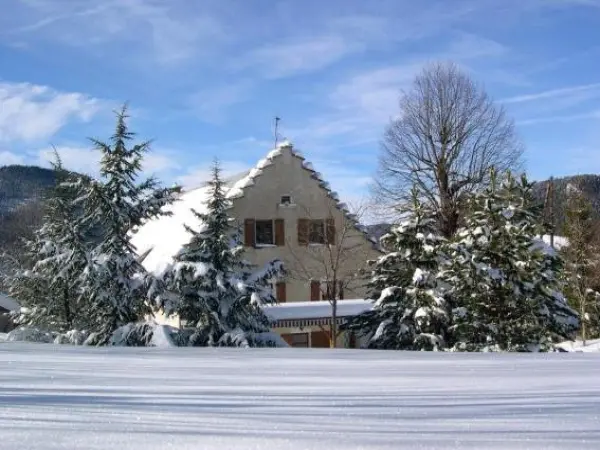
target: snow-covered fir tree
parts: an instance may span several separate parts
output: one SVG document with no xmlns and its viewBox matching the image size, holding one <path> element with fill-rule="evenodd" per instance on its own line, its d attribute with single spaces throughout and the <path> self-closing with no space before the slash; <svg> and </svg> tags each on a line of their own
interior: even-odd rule
<svg viewBox="0 0 600 450">
<path fill-rule="evenodd" d="M 545 231 L 539 220 L 540 214 L 533 202 L 532 186 L 524 176 L 518 181 L 508 172 L 502 182 L 498 184 L 496 174 L 492 173 L 492 181 L 489 187 L 469 199 L 470 214 L 448 251 L 450 266 L 442 275 L 450 287 L 454 306 L 452 333 L 454 349 L 460 351 L 501 350 L 510 351 L 549 350 L 553 342 L 570 337 L 578 325 L 577 315 L 566 303 L 561 286 L 562 262 L 558 254 L 539 238 Z"/>
<path fill-rule="evenodd" d="M 85 180 L 76 178 L 63 168 L 59 155 L 55 153 L 56 161 L 53 165 L 55 174 L 55 187 L 49 192 L 45 202 L 44 225 L 34 233 L 34 238 L 25 244 L 31 266 L 16 273 L 10 284 L 9 293 L 20 301 L 23 308 L 17 321 L 20 325 L 32 326 L 55 332 L 66 332 L 75 328 L 85 327 L 87 316 L 81 309 L 78 300 L 79 277 L 87 264 L 87 254 L 82 227 L 80 210 L 75 202 Z"/>
<path fill-rule="evenodd" d="M 228 213 L 230 202 L 226 197 L 218 163 L 215 163 L 209 187 L 209 194 L 204 213 L 192 211 L 200 224 L 200 229 L 185 225 L 191 239 L 175 257 L 172 266 L 164 276 L 166 287 L 176 297 L 171 305 L 166 304 L 166 311 L 177 313 L 190 332 L 189 345 L 200 346 L 275 346 L 279 340 L 269 335 L 271 322 L 261 309 L 261 305 L 275 302 L 271 282 L 284 274 L 281 261 L 274 260 L 261 270 L 257 270 L 243 259 L 243 248 Z"/>
<path fill-rule="evenodd" d="M 565 257 L 566 267 L 567 296 L 570 302 L 580 315 L 581 323 L 580 335 L 583 341 L 600 335 L 600 294 L 598 290 L 600 285 L 597 279 L 600 267 L 598 240 L 598 227 L 594 220 L 591 202 L 578 187 L 570 184 L 567 188 L 567 201 L 565 233 L 568 243 L 562 251 Z"/>
<path fill-rule="evenodd" d="M 135 134 L 128 130 L 126 106 L 117 115 L 116 129 L 108 143 L 93 139 L 94 146 L 102 155 L 100 167 L 101 180 L 90 183 L 78 202 L 85 206 L 85 224 L 100 231 L 97 243 L 90 251 L 90 262 L 83 272 L 81 283 L 81 298 L 86 301 L 93 332 L 88 342 L 99 345 L 110 343 L 113 333 L 120 328 L 145 319 L 151 312 L 148 296 L 149 290 L 155 286 L 153 278 L 145 271 L 131 242 L 132 235 L 147 220 L 165 213 L 162 208 L 173 201 L 178 188 L 161 188 L 155 179 L 149 178 L 139 184 L 137 180 L 142 168 L 143 158 L 149 149 L 149 141 L 129 146 Z"/>
<path fill-rule="evenodd" d="M 408 211 L 409 217 L 381 238 L 381 245 L 388 253 L 373 263 L 372 276 L 370 283 L 370 297 L 374 302 L 373 310 L 358 316 L 346 326 L 369 338 L 367 347 L 381 349 L 426 350 L 440 350 L 446 347 L 447 329 L 449 322 L 448 306 L 437 280 L 437 276 L 440 264 L 444 262 L 444 256 L 440 251 L 443 246 L 443 239 L 438 232 L 435 215 L 420 202 L 417 190 L 413 189 L 411 209 Z"/>
</svg>

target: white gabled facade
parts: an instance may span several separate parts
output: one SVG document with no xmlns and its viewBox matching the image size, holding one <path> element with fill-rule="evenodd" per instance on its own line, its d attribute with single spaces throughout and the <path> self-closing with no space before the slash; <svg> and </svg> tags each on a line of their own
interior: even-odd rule
<svg viewBox="0 0 600 450">
<path fill-rule="evenodd" d="M 234 218 L 242 233 L 241 237 L 246 248 L 246 260 L 261 266 L 274 259 L 281 259 L 289 274 L 285 280 L 273 280 L 278 301 L 287 303 L 323 300 L 335 278 L 337 298 L 366 298 L 365 281 L 356 274 L 364 268 L 367 260 L 377 258 L 380 254 L 375 243 L 371 240 L 323 178 L 290 143 L 284 142 L 272 151 L 251 170 L 229 184 L 227 195 L 232 201 L 230 216 Z M 162 217 L 143 226 L 133 239 L 140 255 L 144 255 L 144 264 L 148 270 L 159 274 L 168 265 L 171 259 L 189 238 L 184 226 L 200 227 L 189 209 L 202 210 L 208 194 L 206 186 L 182 194 L 181 201 L 169 207 L 174 215 L 170 217 Z M 309 327 L 307 333 L 320 332 L 322 327 Z"/>
</svg>

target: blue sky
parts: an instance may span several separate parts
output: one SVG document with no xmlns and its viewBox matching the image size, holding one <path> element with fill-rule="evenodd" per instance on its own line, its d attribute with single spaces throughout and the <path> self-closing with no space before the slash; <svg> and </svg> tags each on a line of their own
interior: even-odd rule
<svg viewBox="0 0 600 450">
<path fill-rule="evenodd" d="M 112 110 L 125 101 L 131 102 L 132 128 L 142 137 L 155 139 L 146 169 L 168 182 L 176 181 L 192 186 L 206 177 L 208 163 L 217 155 L 228 171 L 235 172 L 252 165 L 270 149 L 273 139 L 273 117 L 282 117 L 281 134 L 294 142 L 348 202 L 360 200 L 375 170 L 380 138 L 387 121 L 396 114 L 399 90 L 408 87 L 415 74 L 430 60 L 454 60 L 479 81 L 514 119 L 526 149 L 526 166 L 533 179 L 577 173 L 600 173 L 600 0 L 454 0 L 417 2 L 410 0 L 286 0 L 201 0 L 4 0 L 0 23 L 0 165 L 14 163 L 45 164 L 52 144 L 59 149 L 70 168 L 94 173 L 97 159 L 85 137 L 107 137 L 112 130 Z"/>
</svg>

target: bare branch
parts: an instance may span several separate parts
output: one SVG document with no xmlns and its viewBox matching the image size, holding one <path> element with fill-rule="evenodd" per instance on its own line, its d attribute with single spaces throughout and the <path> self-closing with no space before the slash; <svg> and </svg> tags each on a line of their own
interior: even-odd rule
<svg viewBox="0 0 600 450">
<path fill-rule="evenodd" d="M 400 99 L 400 118 L 391 122 L 385 132 L 374 191 L 377 201 L 401 213 L 413 185 L 417 188 L 424 201 L 430 204 L 436 212 L 442 233 L 449 238 L 458 228 L 462 213 L 461 198 L 489 182 L 489 168 L 494 167 L 500 170 L 521 168 L 522 147 L 516 135 L 513 122 L 507 118 L 503 109 L 495 104 L 485 91 L 455 65 L 451 63 L 437 63 L 427 67 L 415 79 L 411 90 L 403 93 Z"/>
</svg>

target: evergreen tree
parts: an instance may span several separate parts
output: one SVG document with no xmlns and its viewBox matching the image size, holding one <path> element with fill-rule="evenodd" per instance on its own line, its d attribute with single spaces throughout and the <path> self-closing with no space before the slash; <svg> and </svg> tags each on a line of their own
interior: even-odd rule
<svg viewBox="0 0 600 450">
<path fill-rule="evenodd" d="M 65 332 L 85 324 L 85 316 L 81 311 L 77 302 L 78 294 L 78 280 L 87 263 L 87 254 L 81 228 L 80 216 L 75 200 L 84 180 L 75 178 L 63 168 L 59 155 L 55 151 L 56 161 L 53 165 L 55 173 L 55 186 L 48 194 L 45 205 L 44 225 L 35 232 L 33 239 L 26 242 L 28 258 L 32 265 L 29 269 L 19 271 L 11 281 L 9 293 L 20 301 L 23 308 L 17 320 L 19 324 L 38 327 L 57 332 Z"/>
<path fill-rule="evenodd" d="M 599 263 L 598 259 L 597 226 L 595 222 L 591 203 L 577 186 L 569 185 L 567 189 L 567 202 L 565 232 L 568 244 L 563 250 L 566 262 L 567 272 L 567 295 L 574 308 L 578 310 L 581 318 L 581 328 L 580 333 L 582 340 L 598 336 L 598 325 L 600 321 L 600 295 L 597 290 L 598 285 L 597 278 Z"/>
<path fill-rule="evenodd" d="M 370 287 L 370 298 L 374 299 L 373 310 L 357 316 L 346 327 L 369 337 L 368 347 L 380 349 L 424 350 L 440 350 L 445 348 L 447 329 L 449 322 L 448 305 L 436 279 L 440 264 L 445 261 L 441 251 L 443 240 L 438 233 L 435 216 L 419 201 L 417 189 L 412 190 L 412 205 L 409 212 L 410 217 L 381 238 L 381 244 L 388 253 L 374 262 Z"/>
<path fill-rule="evenodd" d="M 175 257 L 172 266 L 165 275 L 166 288 L 177 297 L 172 307 L 167 309 L 178 314 L 185 326 L 193 330 L 189 343 L 196 346 L 248 346 L 275 345 L 275 342 L 264 342 L 259 334 L 269 332 L 271 323 L 261 309 L 261 305 L 274 302 L 270 281 L 283 275 L 281 263 L 277 260 L 270 263 L 261 271 L 254 271 L 253 267 L 242 259 L 243 249 L 227 212 L 230 204 L 226 197 L 218 163 L 214 163 L 212 179 L 209 183 L 209 197 L 206 203 L 206 213 L 192 212 L 201 224 L 200 230 L 185 226 L 192 238 Z"/>
<path fill-rule="evenodd" d="M 454 303 L 452 332 L 455 350 L 467 351 L 484 350 L 526 351 L 536 349 L 550 349 L 552 343 L 569 336 L 577 326 L 576 314 L 567 305 L 561 293 L 562 286 L 559 279 L 562 272 L 562 262 L 559 256 L 537 237 L 545 232 L 539 221 L 540 211 L 533 203 L 531 194 L 532 186 L 524 176 L 518 182 L 509 172 L 499 187 L 496 178 L 496 174 L 492 173 L 492 182 L 489 187 L 469 199 L 470 214 L 455 240 L 449 247 L 450 266 L 442 275 L 451 288 Z"/>
<path fill-rule="evenodd" d="M 80 200 L 86 211 L 85 221 L 87 226 L 98 231 L 97 243 L 90 252 L 90 262 L 83 273 L 81 285 L 81 296 L 89 305 L 88 314 L 93 324 L 92 328 L 93 334 L 88 342 L 100 345 L 109 343 L 114 332 L 121 327 L 146 318 L 151 312 L 148 294 L 156 295 L 154 278 L 148 274 L 139 261 L 131 237 L 145 221 L 165 213 L 161 209 L 174 200 L 178 188 L 160 188 L 154 177 L 137 184 L 144 156 L 149 149 L 149 142 L 144 142 L 127 147 L 134 135 L 127 127 L 126 106 L 117 115 L 116 129 L 109 143 L 92 140 L 97 150 L 101 152 L 101 181 L 91 182 Z"/>
</svg>

